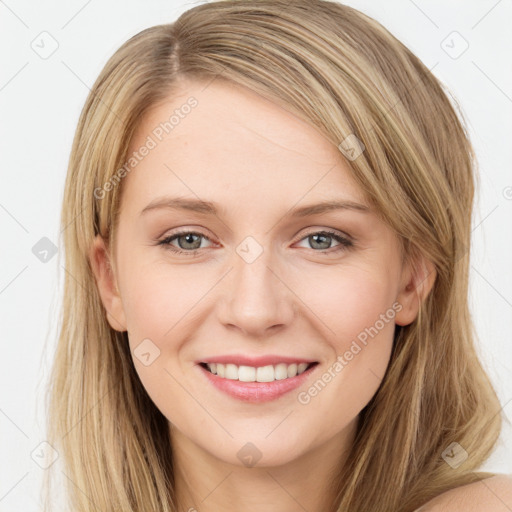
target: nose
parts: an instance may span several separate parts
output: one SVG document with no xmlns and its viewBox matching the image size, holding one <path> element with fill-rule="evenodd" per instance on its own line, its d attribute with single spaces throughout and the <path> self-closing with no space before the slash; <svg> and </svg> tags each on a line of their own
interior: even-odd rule
<svg viewBox="0 0 512 512">
<path fill-rule="evenodd" d="M 279 328 L 283 329 L 292 322 L 295 310 L 294 296 L 276 269 L 272 267 L 272 262 L 267 255 L 268 251 L 264 251 L 254 262 L 249 263 L 235 253 L 233 260 L 234 267 L 224 281 L 223 296 L 219 310 L 219 318 L 222 324 L 231 329 L 237 329 L 245 335 L 261 338 L 275 333 Z"/>
</svg>

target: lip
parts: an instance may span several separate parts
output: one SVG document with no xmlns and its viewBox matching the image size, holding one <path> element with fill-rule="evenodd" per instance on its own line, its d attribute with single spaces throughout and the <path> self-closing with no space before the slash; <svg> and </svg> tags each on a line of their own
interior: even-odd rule
<svg viewBox="0 0 512 512">
<path fill-rule="evenodd" d="M 296 389 L 304 383 L 319 364 L 314 364 L 301 374 L 294 377 L 281 380 L 276 380 L 272 382 L 246 382 L 218 377 L 199 364 L 196 366 L 214 387 L 232 397 L 245 402 L 254 403 L 261 403 L 274 400 Z M 299 362 L 307 362 L 304 359 Z M 217 362 L 212 360 L 210 362 Z"/>
<path fill-rule="evenodd" d="M 246 355 L 230 354 L 228 355 L 224 355 L 212 357 L 196 361 L 196 364 L 207 363 L 234 364 L 238 366 L 243 366 L 260 367 L 270 365 L 276 365 L 282 363 L 289 365 L 294 363 L 298 364 L 303 363 L 311 364 L 319 361 L 287 356 L 269 355 L 251 357 Z"/>
</svg>

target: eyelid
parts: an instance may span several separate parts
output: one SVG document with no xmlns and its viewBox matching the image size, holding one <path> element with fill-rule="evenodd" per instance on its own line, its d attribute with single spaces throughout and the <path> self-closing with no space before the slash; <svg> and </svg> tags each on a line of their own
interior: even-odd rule
<svg viewBox="0 0 512 512">
<path fill-rule="evenodd" d="M 171 239 L 175 239 L 188 234 L 195 235 L 199 236 L 209 241 L 214 243 L 211 237 L 207 235 L 200 231 L 197 231 L 193 229 L 179 229 L 178 231 L 170 232 L 172 233 L 162 235 L 162 236 L 157 238 L 156 242 L 161 245 L 170 245 L 170 243 L 164 243 Z M 200 249 L 196 249 L 187 251 L 177 248 L 175 248 L 179 251 L 187 252 L 192 253 L 192 252 L 202 250 Z"/>
<path fill-rule="evenodd" d="M 357 240 L 354 237 L 343 231 L 336 229 L 332 228 L 318 227 L 314 227 L 312 228 L 306 228 L 308 229 L 305 234 L 301 234 L 293 243 L 295 243 L 309 236 L 316 234 L 323 233 L 335 235 L 345 239 L 353 243 Z"/>
<path fill-rule="evenodd" d="M 295 238 L 293 244 L 308 236 L 322 232 L 324 233 L 335 234 L 355 243 L 356 238 L 346 232 L 333 228 L 327 228 L 325 227 L 317 226 L 310 228 L 306 228 L 308 231 Z M 156 241 L 184 234 L 192 234 L 199 235 L 211 241 L 213 237 L 208 235 L 201 231 L 206 228 L 199 227 L 197 231 L 193 228 L 176 228 L 178 231 L 172 231 L 168 234 L 165 233 L 157 237 Z"/>
</svg>

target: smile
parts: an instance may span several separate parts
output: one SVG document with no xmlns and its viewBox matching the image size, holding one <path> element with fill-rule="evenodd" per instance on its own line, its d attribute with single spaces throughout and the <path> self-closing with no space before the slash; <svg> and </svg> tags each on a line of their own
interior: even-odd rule
<svg viewBox="0 0 512 512">
<path fill-rule="evenodd" d="M 269 365 L 257 367 L 233 364 L 229 363 L 225 364 L 221 363 L 201 363 L 201 366 L 220 378 L 232 380 L 237 380 L 243 382 L 272 382 L 276 380 L 283 380 L 294 377 L 303 373 L 310 367 L 318 363 L 297 363 L 290 364 L 282 363 L 274 365 Z"/>
<path fill-rule="evenodd" d="M 271 365 L 267 363 L 263 366 L 237 365 L 233 363 L 222 363 L 216 362 L 203 362 L 196 365 L 211 386 L 237 400 L 252 403 L 259 403 L 271 401 L 290 394 L 290 392 L 305 384 L 320 363 L 316 362 L 303 362 L 287 363 L 281 362 Z"/>
</svg>

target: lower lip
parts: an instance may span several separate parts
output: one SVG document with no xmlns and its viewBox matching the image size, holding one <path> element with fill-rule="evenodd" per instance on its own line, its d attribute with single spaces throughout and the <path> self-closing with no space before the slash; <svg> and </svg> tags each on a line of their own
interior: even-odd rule
<svg viewBox="0 0 512 512">
<path fill-rule="evenodd" d="M 292 391 L 302 385 L 308 378 L 318 363 L 309 368 L 301 374 L 294 377 L 268 382 L 244 382 L 237 380 L 223 378 L 211 373 L 200 365 L 198 365 L 201 371 L 212 384 L 218 389 L 235 398 L 246 402 L 259 403 L 274 400 Z"/>
</svg>

